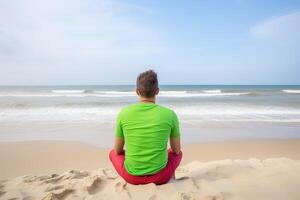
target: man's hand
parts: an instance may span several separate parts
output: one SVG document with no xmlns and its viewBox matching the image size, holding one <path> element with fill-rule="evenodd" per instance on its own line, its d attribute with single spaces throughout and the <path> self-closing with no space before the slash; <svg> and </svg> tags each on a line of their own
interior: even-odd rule
<svg viewBox="0 0 300 200">
<path fill-rule="evenodd" d="M 171 149 L 175 154 L 179 154 L 181 150 L 180 137 L 170 137 L 170 145 Z"/>
<path fill-rule="evenodd" d="M 117 154 L 121 154 L 123 152 L 124 142 L 124 138 L 119 137 L 115 137 L 115 142 L 114 149 Z"/>
</svg>

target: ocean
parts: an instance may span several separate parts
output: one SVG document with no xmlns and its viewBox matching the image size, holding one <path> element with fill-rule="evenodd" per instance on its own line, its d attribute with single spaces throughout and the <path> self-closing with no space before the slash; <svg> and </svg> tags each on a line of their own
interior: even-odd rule
<svg viewBox="0 0 300 200">
<path fill-rule="evenodd" d="M 273 138 L 300 137 L 300 86 L 275 86 L 222 85 L 161 85 L 157 100 L 158 104 L 172 108 L 178 115 L 182 129 L 188 132 L 186 141 L 203 140 L 247 138 L 260 138 L 269 137 Z M 83 141 L 94 143 L 94 139 L 101 140 L 101 135 L 106 134 L 107 140 L 95 144 L 102 146 L 104 142 L 112 143 L 111 135 L 113 135 L 115 118 L 122 107 L 138 101 L 135 91 L 135 85 L 101 85 L 97 86 L 0 86 L 0 141 L 11 141 L 43 139 L 67 139 Z M 206 133 L 201 133 L 204 129 Z M 261 132 L 266 129 L 266 133 Z"/>
</svg>

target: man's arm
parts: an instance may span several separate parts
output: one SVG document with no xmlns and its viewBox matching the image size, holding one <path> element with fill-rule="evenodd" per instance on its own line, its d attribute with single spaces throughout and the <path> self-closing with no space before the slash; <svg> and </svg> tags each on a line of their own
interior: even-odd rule
<svg viewBox="0 0 300 200">
<path fill-rule="evenodd" d="M 116 122 L 115 139 L 114 149 L 117 154 L 122 154 L 124 145 L 124 138 L 123 129 L 121 121 L 121 113 L 123 112 L 120 112 L 117 118 Z"/>
<path fill-rule="evenodd" d="M 124 138 L 119 137 L 115 137 L 115 140 L 114 149 L 117 154 L 122 154 L 124 146 Z"/>
<path fill-rule="evenodd" d="M 181 150 L 180 137 L 179 121 L 177 116 L 175 112 L 173 111 L 172 127 L 170 135 L 170 145 L 171 149 L 175 154 L 179 154 Z"/>
<path fill-rule="evenodd" d="M 171 149 L 175 154 L 179 154 L 181 150 L 180 137 L 170 137 L 170 145 Z"/>
</svg>

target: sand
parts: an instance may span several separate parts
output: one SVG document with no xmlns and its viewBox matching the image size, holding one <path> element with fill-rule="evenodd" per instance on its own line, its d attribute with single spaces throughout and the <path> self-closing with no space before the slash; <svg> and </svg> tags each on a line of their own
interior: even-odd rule
<svg viewBox="0 0 300 200">
<path fill-rule="evenodd" d="M 217 200 L 224 199 L 274 199 L 300 200 L 300 140 L 262 140 L 203 143 L 184 145 L 184 159 L 181 166 L 176 171 L 175 178 L 167 184 L 159 186 L 152 184 L 137 186 L 129 184 L 117 175 L 108 161 L 107 156 L 108 149 L 101 149 L 80 143 L 72 142 L 48 141 L 0 143 L 0 199 L 125 199 L 213 199 Z"/>
</svg>

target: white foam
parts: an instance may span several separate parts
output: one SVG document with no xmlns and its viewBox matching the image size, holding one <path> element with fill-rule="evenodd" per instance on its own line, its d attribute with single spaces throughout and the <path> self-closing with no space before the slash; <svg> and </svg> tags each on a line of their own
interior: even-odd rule
<svg viewBox="0 0 300 200">
<path fill-rule="evenodd" d="M 80 93 L 84 93 L 86 91 L 84 90 L 51 90 L 52 93 L 65 94 L 72 94 L 76 93 L 76 94 Z"/>
<path fill-rule="evenodd" d="M 266 106 L 248 105 L 236 105 L 238 106 L 230 105 L 211 105 L 201 106 L 178 106 L 173 108 L 181 117 L 188 120 L 188 121 L 192 120 L 200 121 L 198 120 L 219 121 L 255 121 L 278 122 L 300 122 L 300 109 L 292 108 L 288 107 L 270 106 L 271 107 Z"/>
<path fill-rule="evenodd" d="M 127 96 L 131 96 L 136 95 L 136 92 L 134 91 L 96 91 L 93 93 L 103 94 L 112 95 Z M 185 94 L 188 92 L 186 91 L 161 91 L 160 90 L 159 95 L 170 95 Z"/>
<path fill-rule="evenodd" d="M 135 97 L 137 96 L 135 92 L 133 91 L 96 91 L 88 92 L 85 90 L 52 90 L 52 92 L 50 93 L 4 93 L 0 94 L 0 97 L 41 97 L 39 98 L 48 97 L 102 97 L 106 98 L 113 97 L 111 98 L 126 97 Z M 194 97 L 203 97 L 224 96 L 233 96 L 246 95 L 251 93 L 245 92 L 226 93 L 210 92 L 198 92 L 176 91 L 160 91 L 158 96 L 161 97 L 185 98 Z"/>
<path fill-rule="evenodd" d="M 188 92 L 186 91 L 161 91 L 158 93 L 163 94 L 185 94 Z"/>
<path fill-rule="evenodd" d="M 230 115 L 235 116 L 259 116 L 259 115 L 263 116 L 268 116 L 275 115 L 279 116 L 292 115 L 299 115 L 300 118 L 300 109 L 282 107 L 278 107 L 256 106 L 247 105 L 243 106 L 223 105 L 207 105 L 205 106 L 175 106 L 174 109 L 179 113 L 183 115 L 198 115 L 205 116 L 203 115 L 218 116 Z"/>
<path fill-rule="evenodd" d="M 96 95 L 80 94 L 81 93 L 75 94 L 77 93 L 71 94 L 56 94 L 46 93 L 42 94 L 43 93 L 39 94 L 0 94 L 0 97 L 16 97 L 20 98 L 24 97 L 25 98 L 29 98 L 33 97 L 33 98 L 37 97 L 40 98 L 44 98 L 61 97 L 81 97 L 94 96 L 98 96 Z"/>
<path fill-rule="evenodd" d="M 121 109 L 121 107 L 92 107 L 88 108 L 78 107 L 43 107 L 39 108 L 21 109 L 9 108 L 0 110 L 0 121 L 8 120 L 41 121 L 58 121 L 79 120 L 94 120 L 109 119 L 114 120 L 115 117 Z"/>
<path fill-rule="evenodd" d="M 216 90 L 202 90 L 203 92 L 208 93 L 221 93 L 222 91 L 218 89 L 214 89 Z"/>
<path fill-rule="evenodd" d="M 171 107 L 179 116 L 182 119 L 190 121 L 200 120 L 217 121 L 263 121 L 286 122 L 291 122 L 300 121 L 300 109 L 294 108 L 274 106 L 270 107 L 266 106 L 242 105 L 226 105 L 209 105 L 179 106 L 179 105 Z M 69 120 L 95 120 L 108 119 L 113 122 L 115 119 L 122 106 L 118 105 L 119 106 L 98 106 L 82 107 L 78 106 L 66 107 L 53 107 L 55 106 L 43 107 L 19 108 L 13 107 L 0 109 L 0 121 L 11 120 L 32 120 L 37 121 L 50 120 L 60 120 L 64 121 Z"/>
<path fill-rule="evenodd" d="M 300 90 L 281 90 L 286 93 L 300 94 Z"/>
<path fill-rule="evenodd" d="M 105 94 L 112 95 L 118 95 L 122 96 L 127 95 L 135 95 L 137 94 L 133 91 L 95 91 L 95 93 Z"/>
<path fill-rule="evenodd" d="M 235 93 L 191 93 L 175 94 L 163 94 L 158 96 L 167 97 L 176 97 L 180 98 L 197 97 L 205 97 L 222 96 L 234 96 L 247 95 L 251 93 L 245 92 L 237 93 L 237 92 Z"/>
</svg>

